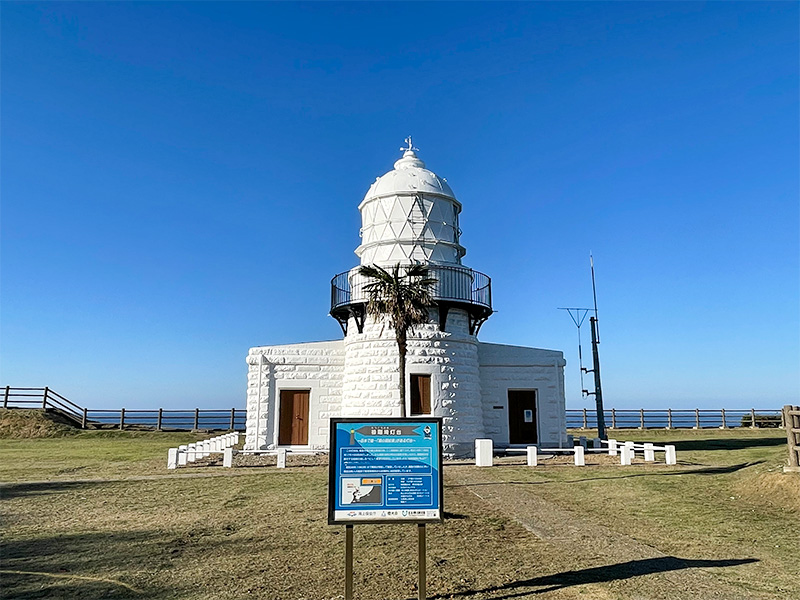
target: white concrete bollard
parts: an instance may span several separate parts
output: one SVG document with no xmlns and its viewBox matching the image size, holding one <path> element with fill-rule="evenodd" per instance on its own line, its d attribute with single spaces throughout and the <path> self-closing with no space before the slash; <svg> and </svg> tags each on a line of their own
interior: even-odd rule
<svg viewBox="0 0 800 600">
<path fill-rule="evenodd" d="M 187 462 L 193 462 L 197 460 L 196 451 L 196 443 L 190 443 L 187 447 Z"/>
<path fill-rule="evenodd" d="M 538 448 L 535 446 L 527 446 L 527 466 L 538 466 Z"/>
<path fill-rule="evenodd" d="M 493 466 L 493 441 L 490 439 L 475 439 L 475 454 L 476 466 L 489 467 Z"/>
<path fill-rule="evenodd" d="M 625 447 L 628 448 L 630 455 L 631 460 L 632 460 L 636 457 L 635 449 L 634 445 L 635 446 L 634 442 L 630 441 L 628 441 L 624 443 Z"/>
<path fill-rule="evenodd" d="M 187 453 L 188 445 L 182 445 L 178 447 L 178 466 L 185 466 L 187 463 Z"/>
<path fill-rule="evenodd" d="M 277 468 L 286 468 L 286 460 L 287 452 L 286 448 L 279 448 L 277 451 Z"/>
<path fill-rule="evenodd" d="M 582 445 L 578 445 L 574 447 L 574 464 L 577 466 L 585 466 L 585 453 L 584 455 L 585 450 Z"/>
<path fill-rule="evenodd" d="M 611 456 L 616 456 L 618 455 L 617 444 L 617 440 L 613 439 L 609 439 L 608 442 L 608 455 Z"/>
<path fill-rule="evenodd" d="M 647 462 L 655 462 L 655 455 L 654 444 L 650 443 L 644 443 L 644 460 Z"/>
<path fill-rule="evenodd" d="M 627 445 L 623 445 L 620 450 L 620 465 L 631 465 L 632 463 L 631 450 Z"/>
<path fill-rule="evenodd" d="M 592 441 L 592 446 L 595 450 L 596 449 L 602 448 L 602 441 L 599 437 L 595 437 Z"/>
<path fill-rule="evenodd" d="M 233 457 L 233 450 L 230 446 L 224 449 L 223 458 L 223 467 L 230 468 L 232 467 Z"/>
<path fill-rule="evenodd" d="M 238 432 L 234 432 L 234 445 L 238 445 L 239 443 L 239 439 L 240 433 Z"/>
<path fill-rule="evenodd" d="M 587 441 L 587 437 L 585 436 L 580 436 L 579 439 L 579 444 L 582 448 L 586 449 L 588 446 Z"/>
<path fill-rule="evenodd" d="M 674 445 L 666 445 L 665 448 L 665 457 L 667 465 L 676 465 L 677 463 L 676 449 Z"/>
<path fill-rule="evenodd" d="M 178 448 L 170 448 L 168 452 L 167 469 L 176 469 L 178 465 Z"/>
<path fill-rule="evenodd" d="M 221 449 L 220 446 L 220 441 L 219 439 L 215 437 L 210 440 L 211 444 L 211 451 L 218 451 Z"/>
</svg>

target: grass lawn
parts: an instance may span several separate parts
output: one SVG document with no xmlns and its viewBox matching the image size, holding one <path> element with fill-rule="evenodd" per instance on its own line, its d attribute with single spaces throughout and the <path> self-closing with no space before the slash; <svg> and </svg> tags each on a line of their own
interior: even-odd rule
<svg viewBox="0 0 800 600">
<path fill-rule="evenodd" d="M 677 443 L 679 466 L 594 464 L 583 468 L 547 463 L 533 470 L 512 459 L 490 469 L 455 464 L 445 468 L 445 523 L 428 527 L 428 596 L 467 599 L 536 597 L 545 599 L 800 598 L 797 555 L 800 518 L 800 476 L 780 472 L 787 452 L 780 430 L 618 432 L 617 438 Z M 166 471 L 166 449 L 203 436 L 165 433 L 88 432 L 56 438 L 0 439 L 2 495 L 2 592 L 7 598 L 326 599 L 343 597 L 344 528 L 326 525 L 327 466 L 215 468 L 197 467 Z M 416 598 L 416 529 L 413 525 L 355 527 L 355 598 Z"/>
</svg>

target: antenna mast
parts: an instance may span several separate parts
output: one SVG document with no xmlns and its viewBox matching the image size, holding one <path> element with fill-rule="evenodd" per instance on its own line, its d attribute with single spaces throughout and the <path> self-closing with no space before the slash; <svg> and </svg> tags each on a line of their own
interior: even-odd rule
<svg viewBox="0 0 800 600">
<path fill-rule="evenodd" d="M 593 367 L 595 390 L 594 392 L 596 404 L 597 423 L 598 431 L 598 437 L 603 440 L 607 439 L 605 426 L 600 369 L 598 346 L 600 342 L 599 335 L 598 318 L 595 277 L 593 257 L 590 252 L 590 262 L 593 294 L 594 306 L 594 316 L 590 318 L 590 322 L 592 341 Z"/>
<path fill-rule="evenodd" d="M 578 349 L 580 373 L 581 389 L 582 395 L 588 395 L 589 391 L 585 389 L 584 378 L 584 373 L 588 371 L 583 367 L 582 356 L 581 329 L 580 329 L 588 313 L 592 309 L 582 308 L 559 308 L 559 310 L 566 310 L 576 326 L 578 334 Z"/>
<path fill-rule="evenodd" d="M 578 348 L 581 382 L 581 391 L 584 396 L 595 395 L 598 437 L 603 440 L 607 439 L 603 407 L 598 348 L 599 340 L 598 315 L 593 257 L 590 252 L 590 261 L 594 309 L 584 308 L 559 308 L 559 310 L 566 310 L 576 326 L 578 331 Z M 588 313 L 593 310 L 594 314 L 590 319 L 593 362 L 593 369 L 589 370 L 583 366 L 580 328 Z M 585 387 L 583 374 L 590 372 L 594 373 L 594 392 L 589 392 Z"/>
</svg>

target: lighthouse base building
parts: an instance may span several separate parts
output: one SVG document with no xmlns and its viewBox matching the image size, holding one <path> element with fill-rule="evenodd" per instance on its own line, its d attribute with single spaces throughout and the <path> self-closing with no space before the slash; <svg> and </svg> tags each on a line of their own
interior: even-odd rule
<svg viewBox="0 0 800 600">
<path fill-rule="evenodd" d="M 446 181 L 433 174 L 416 155 L 409 139 L 409 146 L 393 170 L 376 180 L 359 206 L 362 216 L 361 245 L 355 250 L 363 265 L 376 265 L 388 269 L 394 265 L 424 264 L 434 280 L 427 322 L 409 330 L 406 361 L 406 398 L 400 398 L 398 348 L 389 320 L 370 316 L 366 310 L 369 280 L 356 267 L 332 278 L 331 313 L 341 326 L 345 339 L 251 348 L 248 356 L 247 425 L 245 449 L 255 451 L 279 448 L 327 450 L 330 417 L 371 417 L 432 416 L 442 418 L 443 448 L 446 458 L 472 457 L 476 438 L 492 438 L 496 447 L 562 447 L 566 441 L 564 359 L 561 351 L 480 342 L 477 336 L 483 322 L 492 314 L 490 277 L 460 264 L 466 251 L 459 242 L 458 216 L 462 208 Z"/>
</svg>

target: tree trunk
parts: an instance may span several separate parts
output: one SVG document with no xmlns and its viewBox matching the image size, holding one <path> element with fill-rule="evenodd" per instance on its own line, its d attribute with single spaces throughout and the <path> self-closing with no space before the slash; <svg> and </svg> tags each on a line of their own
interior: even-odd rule
<svg viewBox="0 0 800 600">
<path fill-rule="evenodd" d="M 406 387 L 405 381 L 407 342 L 405 332 L 397 332 L 396 339 L 398 348 L 399 362 L 399 371 L 400 379 L 399 383 L 400 401 L 401 412 L 400 413 L 401 419 L 406 417 L 405 387 Z"/>
</svg>

